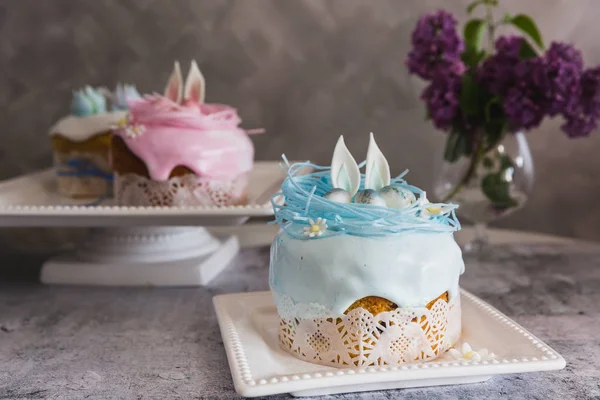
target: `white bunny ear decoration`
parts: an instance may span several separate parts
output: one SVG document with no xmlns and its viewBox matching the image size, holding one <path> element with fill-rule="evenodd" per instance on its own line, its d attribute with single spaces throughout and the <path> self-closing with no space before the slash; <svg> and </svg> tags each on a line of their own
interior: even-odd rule
<svg viewBox="0 0 600 400">
<path fill-rule="evenodd" d="M 389 164 L 376 143 L 374 137 L 373 133 L 371 133 L 367 154 L 366 162 L 365 185 L 365 189 L 372 189 L 377 191 L 386 186 L 390 185 L 391 179 Z"/>
<path fill-rule="evenodd" d="M 193 60 L 188 74 L 186 79 L 184 93 L 184 101 L 191 101 L 197 103 L 204 103 L 205 95 L 205 79 L 200 70 L 195 60 Z"/>
<path fill-rule="evenodd" d="M 357 192 L 360 186 L 360 172 L 357 163 L 347 148 L 344 142 L 343 136 L 340 136 L 334 150 L 331 166 L 331 176 L 333 187 L 345 190 L 353 197 Z"/>
<path fill-rule="evenodd" d="M 181 103 L 182 97 L 182 76 L 180 66 L 178 61 L 175 61 L 174 65 L 174 69 L 170 77 L 165 90 L 164 96 L 172 101 L 176 103 Z"/>
</svg>

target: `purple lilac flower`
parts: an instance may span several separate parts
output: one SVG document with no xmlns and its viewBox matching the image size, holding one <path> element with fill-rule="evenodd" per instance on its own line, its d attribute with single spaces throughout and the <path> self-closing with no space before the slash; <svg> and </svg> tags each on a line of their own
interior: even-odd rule
<svg viewBox="0 0 600 400">
<path fill-rule="evenodd" d="M 483 63 L 478 73 L 478 81 L 492 93 L 502 96 L 504 112 L 513 131 L 538 127 L 546 115 L 553 116 L 562 114 L 566 121 L 562 128 L 570 136 L 586 135 L 594 128 L 598 115 L 593 114 L 592 110 L 600 109 L 600 97 L 595 105 L 590 105 L 597 94 L 600 83 L 600 72 L 587 72 L 585 85 L 581 83 L 583 63 L 581 53 L 569 44 L 553 43 L 544 56 L 525 60 L 520 60 L 519 53 L 523 39 L 519 37 L 501 37 L 496 42 L 496 53 Z M 590 87 L 584 96 L 581 89 L 584 85 Z"/>
<path fill-rule="evenodd" d="M 540 125 L 547 112 L 545 105 L 543 94 L 539 87 L 531 78 L 532 71 L 535 67 L 537 59 L 520 61 L 517 65 L 513 67 L 513 80 L 504 95 L 504 100 L 503 109 L 513 131 L 517 131 L 521 129 L 531 129 Z"/>
<path fill-rule="evenodd" d="M 519 36 L 501 36 L 496 40 L 495 45 L 496 50 L 498 54 L 502 54 L 509 57 L 518 58 L 521 46 L 524 39 Z"/>
<path fill-rule="evenodd" d="M 588 69 L 583 72 L 581 79 L 581 101 L 584 113 L 592 114 L 600 117 L 600 66 Z"/>
<path fill-rule="evenodd" d="M 505 95 L 509 89 L 515 85 L 516 78 L 515 67 L 523 61 L 519 58 L 519 53 L 523 38 L 514 36 L 508 37 L 501 37 L 497 39 L 495 45 L 496 53 L 483 62 L 478 73 L 478 81 L 488 90 L 494 94 L 501 95 Z"/>
<path fill-rule="evenodd" d="M 531 129 L 539 126 L 546 114 L 545 110 L 536 98 L 536 94 L 535 89 L 527 87 L 521 88 L 510 88 L 504 99 L 504 111 L 509 121 L 511 127 L 513 131 L 517 131 L 521 129 Z"/>
<path fill-rule="evenodd" d="M 446 72 L 450 69 L 459 74 L 465 71 L 465 67 L 460 58 L 460 56 L 464 49 L 464 43 L 457 33 L 456 28 L 457 22 L 451 14 L 445 11 L 441 10 L 435 13 L 426 15 L 419 20 L 415 29 L 412 35 L 412 44 L 413 48 L 408 55 L 406 62 L 409 72 L 417 75 L 426 80 L 433 80 L 438 74 Z"/>
<path fill-rule="evenodd" d="M 570 45 L 561 43 L 553 42 L 544 57 L 539 58 L 534 61 L 531 75 L 531 79 L 541 90 L 545 98 L 547 113 L 551 116 L 555 116 L 562 113 L 573 113 L 578 106 L 580 94 L 580 86 L 579 82 L 583 71 L 583 60 L 580 52 Z"/>
<path fill-rule="evenodd" d="M 597 122 L 600 117 L 600 66 L 586 70 L 582 74 L 580 84 L 580 97 L 579 95 L 577 106 L 566 110 L 562 113 L 565 119 L 565 123 L 561 127 L 566 134 L 570 137 L 575 137 L 588 136 L 591 132 L 597 128 Z"/>
<path fill-rule="evenodd" d="M 529 129 L 539 126 L 546 113 L 544 96 L 538 83 L 532 80 L 532 74 L 535 69 L 539 59 L 522 60 L 519 55 L 524 38 L 516 36 L 502 37 L 497 39 L 495 45 L 496 53 L 483 62 L 477 74 L 477 79 L 490 93 L 501 96 L 503 100 L 503 109 L 512 130 Z M 541 69 L 540 74 L 545 70 Z"/>
<path fill-rule="evenodd" d="M 461 76 L 448 71 L 444 74 L 440 74 L 433 79 L 429 86 L 425 88 L 421 95 L 421 99 L 425 102 L 429 116 L 437 128 L 448 131 L 452 126 L 459 112 L 459 104 L 461 85 Z"/>
<path fill-rule="evenodd" d="M 561 129 L 571 138 L 582 137 L 588 136 L 593 130 L 597 128 L 597 120 L 587 115 L 580 114 L 578 115 L 576 114 L 565 117 L 565 123 L 561 125 Z"/>
</svg>

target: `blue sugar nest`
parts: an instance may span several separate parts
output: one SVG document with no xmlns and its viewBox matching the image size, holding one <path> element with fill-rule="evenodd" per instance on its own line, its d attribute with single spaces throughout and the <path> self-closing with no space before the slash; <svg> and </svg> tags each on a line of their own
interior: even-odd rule
<svg viewBox="0 0 600 400">
<path fill-rule="evenodd" d="M 281 191 L 271 198 L 276 221 L 290 236 L 300 239 L 308 239 L 296 225 L 309 226 L 309 220 L 327 219 L 327 233 L 320 237 L 326 237 L 344 234 L 367 237 L 376 237 L 411 232 L 433 233 L 454 232 L 461 228 L 455 214 L 456 205 L 436 203 L 432 205 L 449 206 L 453 208 L 445 215 L 427 218 L 420 217 L 419 201 L 424 192 L 420 189 L 407 183 L 403 178 L 408 170 L 391 180 L 391 185 L 398 186 L 413 192 L 418 199 L 414 204 L 404 209 L 395 209 L 374 205 L 351 203 L 337 203 L 322 197 L 333 188 L 330 176 L 330 167 L 317 166 L 307 161 L 290 165 L 285 157 L 282 167 L 287 170 L 287 177 L 282 184 Z M 316 172 L 308 174 L 299 173 L 308 168 Z M 364 187 L 364 174 L 361 174 L 361 191 Z M 295 224 L 296 229 L 291 229 Z M 284 201 L 280 201 L 283 195 Z"/>
</svg>

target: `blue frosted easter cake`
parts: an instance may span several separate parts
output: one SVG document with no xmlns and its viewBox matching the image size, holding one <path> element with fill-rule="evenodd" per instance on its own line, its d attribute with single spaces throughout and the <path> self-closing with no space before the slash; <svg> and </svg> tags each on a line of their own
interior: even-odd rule
<svg viewBox="0 0 600 400">
<path fill-rule="evenodd" d="M 282 192 L 273 198 L 275 217 L 281 228 L 271 247 L 270 285 L 280 319 L 279 341 L 282 348 L 296 357 L 310 362 L 337 367 L 387 365 L 394 365 L 436 359 L 459 340 L 461 328 L 459 278 L 464 270 L 462 255 L 452 233 L 460 228 L 452 204 L 431 204 L 424 192 L 403 180 L 405 173 L 391 179 L 388 163 L 371 135 L 364 174 L 340 138 L 334 151 L 331 167 L 320 167 L 305 162 L 288 166 L 288 176 L 282 186 Z M 314 172 L 305 175 L 300 172 L 311 166 Z"/>
</svg>

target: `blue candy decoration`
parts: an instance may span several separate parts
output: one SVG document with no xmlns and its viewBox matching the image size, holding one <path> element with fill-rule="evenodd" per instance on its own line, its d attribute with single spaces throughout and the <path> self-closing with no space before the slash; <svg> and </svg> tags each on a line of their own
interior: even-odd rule
<svg viewBox="0 0 600 400">
<path fill-rule="evenodd" d="M 74 91 L 71 106 L 71 111 L 73 115 L 80 117 L 84 117 L 96 114 L 101 114 L 106 112 L 106 100 L 103 94 L 98 89 L 94 89 L 87 85 L 83 90 Z"/>
<path fill-rule="evenodd" d="M 94 106 L 91 100 L 86 95 L 82 90 L 78 90 L 73 92 L 73 96 L 71 106 L 71 110 L 72 114 L 76 116 L 81 117 L 89 116 L 94 114 Z"/>
<path fill-rule="evenodd" d="M 106 105 L 106 100 L 104 96 L 97 90 L 87 85 L 84 90 L 86 95 L 93 105 L 94 107 L 94 114 L 99 114 L 107 112 Z"/>
<path fill-rule="evenodd" d="M 385 202 L 388 207 L 396 209 L 402 209 L 410 206 L 415 203 L 416 197 L 412 191 L 402 188 L 403 187 L 389 185 L 384 187 L 379 190 L 379 194 L 381 195 Z"/>
<path fill-rule="evenodd" d="M 136 100 L 142 97 L 137 90 L 135 85 L 128 84 L 124 84 L 118 83 L 113 95 L 112 110 L 115 111 L 117 110 L 126 111 L 128 110 L 128 101 Z"/>
<path fill-rule="evenodd" d="M 366 190 L 359 191 L 356 195 L 354 199 L 355 203 L 371 205 L 375 206 L 386 207 L 386 203 L 382 196 L 375 190 L 371 189 L 364 189 Z"/>
<path fill-rule="evenodd" d="M 324 195 L 323 196 L 324 198 L 334 202 L 341 203 L 351 203 L 352 199 L 350 195 L 350 193 L 343 189 L 338 188 L 334 188 L 328 192 Z"/>
</svg>

